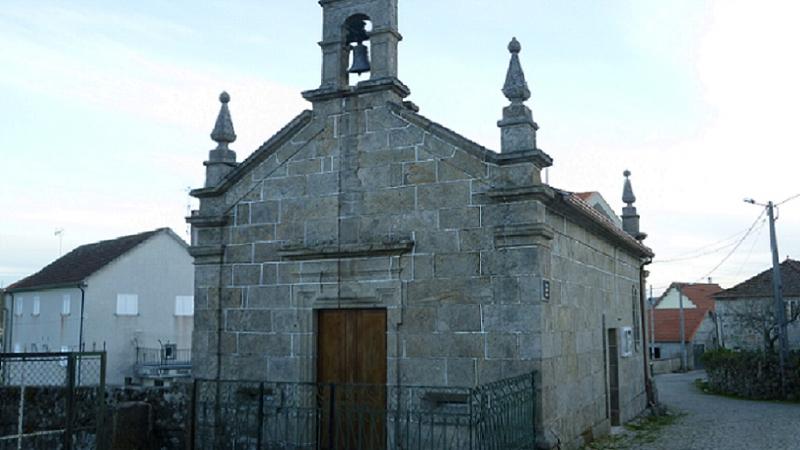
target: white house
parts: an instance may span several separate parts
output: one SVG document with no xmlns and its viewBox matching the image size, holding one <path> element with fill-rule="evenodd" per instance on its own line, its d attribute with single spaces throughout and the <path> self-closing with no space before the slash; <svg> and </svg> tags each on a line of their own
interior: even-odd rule
<svg viewBox="0 0 800 450">
<path fill-rule="evenodd" d="M 116 384 L 189 375 L 191 339 L 194 313 L 192 260 L 183 241 L 169 229 L 164 228 L 81 246 L 53 262 L 38 272 L 11 285 L 5 291 L 5 317 L 4 352 L 26 352 L 107 351 L 107 384 Z"/>
</svg>

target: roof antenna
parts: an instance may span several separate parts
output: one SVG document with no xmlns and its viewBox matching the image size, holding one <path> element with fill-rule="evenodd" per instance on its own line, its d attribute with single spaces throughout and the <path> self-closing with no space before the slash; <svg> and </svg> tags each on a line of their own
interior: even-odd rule
<svg viewBox="0 0 800 450">
<path fill-rule="evenodd" d="M 54 231 L 54 236 L 57 236 L 59 239 L 59 257 L 63 256 L 62 255 L 63 241 L 64 228 L 59 228 Z"/>
</svg>

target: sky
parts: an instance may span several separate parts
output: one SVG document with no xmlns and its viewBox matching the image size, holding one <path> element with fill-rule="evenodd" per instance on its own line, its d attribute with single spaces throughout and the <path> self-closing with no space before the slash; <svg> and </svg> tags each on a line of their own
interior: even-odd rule
<svg viewBox="0 0 800 450">
<path fill-rule="evenodd" d="M 769 234 L 760 207 L 742 202 L 743 198 L 780 202 L 799 193 L 800 134 L 795 131 L 800 101 L 800 26 L 800 3 L 789 0 L 670 0 L 545 1 L 541 0 L 400 0 L 400 79 L 409 86 L 421 113 L 494 150 L 501 142 L 496 124 L 507 101 L 500 92 L 508 63 L 507 43 L 514 35 L 523 44 L 521 59 L 533 97 L 528 103 L 539 126 L 538 145 L 555 159 L 547 175 L 552 186 L 573 191 L 599 191 L 619 213 L 624 169 L 630 170 L 646 242 L 656 253 L 649 280 L 657 296 L 671 281 L 715 281 L 727 288 L 770 267 Z M 308 105 L 298 93 L 320 86 L 321 9 L 316 1 L 232 0 L 219 1 L 3 0 L 0 10 L 0 106 L 0 285 L 7 285 L 32 273 L 78 245 L 165 226 L 188 239 L 184 218 L 193 203 L 187 189 L 201 186 L 220 92 L 227 90 L 238 139 L 232 146 L 241 161 Z M 781 205 L 776 225 L 780 258 L 800 258 L 800 198 Z"/>
</svg>

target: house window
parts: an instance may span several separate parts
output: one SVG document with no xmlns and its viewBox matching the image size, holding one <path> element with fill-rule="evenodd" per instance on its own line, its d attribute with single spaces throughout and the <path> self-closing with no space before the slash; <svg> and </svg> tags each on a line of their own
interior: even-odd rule
<svg viewBox="0 0 800 450">
<path fill-rule="evenodd" d="M 194 312 L 194 301 L 193 296 L 176 296 L 175 303 L 175 316 L 193 316 Z"/>
<path fill-rule="evenodd" d="M 21 353 L 22 351 L 21 344 L 19 343 L 15 343 L 13 347 L 13 352 L 16 353 Z"/>
<path fill-rule="evenodd" d="M 786 319 L 791 320 L 796 317 L 800 315 L 800 300 L 790 300 L 786 302 Z"/>
<path fill-rule="evenodd" d="M 31 352 L 38 352 L 38 348 L 36 343 L 32 343 L 31 346 Z"/>
<path fill-rule="evenodd" d="M 35 316 L 39 316 L 40 314 L 40 297 L 36 296 L 34 298 L 33 296 L 32 315 Z"/>
<path fill-rule="evenodd" d="M 14 301 L 14 311 L 16 316 L 22 316 L 23 314 L 23 297 L 16 297 Z"/>
<path fill-rule="evenodd" d="M 138 295 L 134 294 L 118 294 L 117 297 L 116 315 L 123 316 L 133 316 L 138 315 Z"/>
<path fill-rule="evenodd" d="M 62 298 L 62 315 L 69 315 L 71 311 L 71 297 L 69 294 L 65 294 Z"/>
</svg>

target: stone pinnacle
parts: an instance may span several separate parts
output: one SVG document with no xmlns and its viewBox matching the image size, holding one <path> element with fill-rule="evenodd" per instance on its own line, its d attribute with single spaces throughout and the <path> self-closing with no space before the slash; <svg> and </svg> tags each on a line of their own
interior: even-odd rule
<svg viewBox="0 0 800 450">
<path fill-rule="evenodd" d="M 236 136 L 228 106 L 230 99 L 229 93 L 223 91 L 219 97 L 221 103 L 221 107 L 213 130 L 211 134 L 211 139 L 218 143 L 218 149 L 227 149 L 229 144 L 235 142 Z"/>
</svg>

